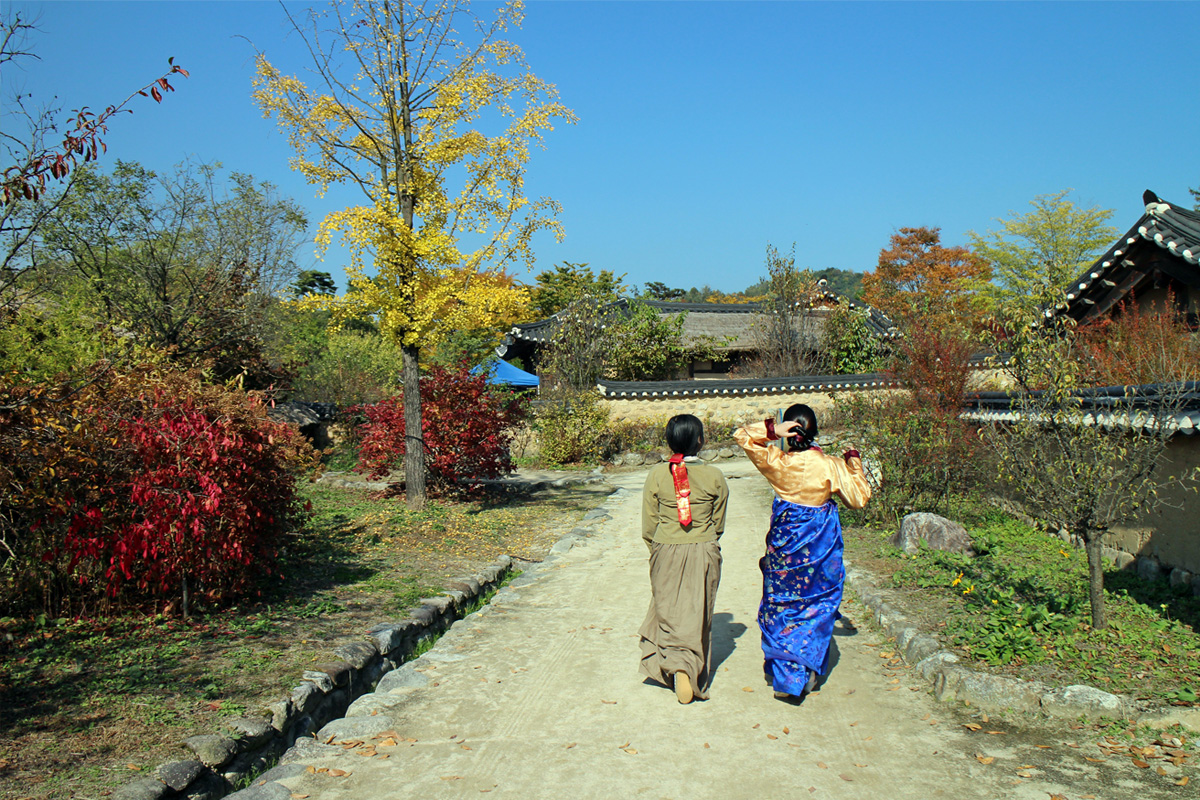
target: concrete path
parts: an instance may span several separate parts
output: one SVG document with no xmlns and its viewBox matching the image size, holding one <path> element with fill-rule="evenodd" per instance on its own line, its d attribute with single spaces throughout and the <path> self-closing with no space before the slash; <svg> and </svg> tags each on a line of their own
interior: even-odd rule
<svg viewBox="0 0 1200 800">
<path fill-rule="evenodd" d="M 595 525 L 596 533 L 504 589 L 485 609 L 459 622 L 424 656 L 387 676 L 376 692 L 357 701 L 348 716 L 291 750 L 262 792 L 318 800 L 385 800 L 474 797 L 547 798 L 1037 798 L 1189 797 L 1161 776 L 1101 758 L 1094 745 L 1063 728 L 1022 730 L 992 719 L 973 732 L 964 723 L 980 724 L 981 715 L 937 703 L 905 669 L 884 656 L 888 643 L 867 630 L 837 633 L 832 673 L 819 691 L 797 706 L 775 699 L 763 679 L 756 616 L 761 580 L 757 565 L 768 520 L 769 490 L 746 461 L 721 461 L 732 491 L 714 636 L 718 664 L 710 700 L 680 707 L 670 689 L 643 682 L 637 672 L 639 627 L 649 600 L 645 547 L 638 532 L 643 471 L 614 477 L 619 490 L 604 506 L 611 516 Z M 852 601 L 843 608 L 853 620 L 866 617 Z"/>
</svg>

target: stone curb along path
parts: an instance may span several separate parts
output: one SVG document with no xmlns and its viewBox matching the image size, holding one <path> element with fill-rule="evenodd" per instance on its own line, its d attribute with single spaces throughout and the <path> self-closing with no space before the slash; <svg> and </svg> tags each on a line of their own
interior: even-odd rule
<svg viewBox="0 0 1200 800">
<path fill-rule="evenodd" d="M 288 748 L 311 737 L 325 725 L 344 716 L 351 703 L 370 692 L 410 658 L 421 645 L 450 628 L 477 599 L 493 591 L 518 565 L 505 554 L 474 576 L 449 582 L 440 596 L 422 599 L 408 618 L 379 624 L 369 629 L 363 641 L 344 645 L 333 650 L 339 661 L 318 665 L 302 674 L 302 680 L 287 697 L 267 706 L 261 716 L 249 716 L 231 721 L 223 733 L 194 735 L 183 742 L 194 757 L 159 764 L 152 775 L 118 787 L 111 796 L 115 800 L 218 800 L 229 795 L 235 786 L 268 769 Z M 598 473 L 585 473 L 523 483 L 532 490 L 604 482 Z M 549 559 L 569 549 L 574 540 L 591 533 L 586 527 L 577 527 L 555 544 Z M 376 486 L 362 482 L 329 482 L 349 488 L 369 489 L 386 488 L 386 482 Z M 584 525 L 604 515 L 595 509 L 583 517 Z"/>
<path fill-rule="evenodd" d="M 920 630 L 889 602 L 874 576 L 847 563 L 846 582 L 886 634 L 895 641 L 898 653 L 931 687 L 938 700 L 966 702 L 985 711 L 1002 712 L 1039 713 L 1058 718 L 1121 718 L 1163 727 L 1178 723 L 1200 733 L 1200 709 L 1140 710 L 1131 698 L 1086 685 L 1050 686 L 1034 680 L 1023 680 L 990 674 L 967 666 L 954 654 L 945 650 L 934 636 Z"/>
</svg>

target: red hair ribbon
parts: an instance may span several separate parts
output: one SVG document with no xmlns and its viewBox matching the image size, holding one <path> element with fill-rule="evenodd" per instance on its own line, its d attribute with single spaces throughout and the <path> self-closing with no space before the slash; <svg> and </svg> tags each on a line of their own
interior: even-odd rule
<svg viewBox="0 0 1200 800">
<path fill-rule="evenodd" d="M 683 462 L 684 456 L 680 454 L 673 454 L 669 460 L 669 468 L 673 478 L 677 503 L 679 523 L 683 526 L 691 525 L 692 520 L 690 505 L 690 489 L 686 467 Z"/>
</svg>

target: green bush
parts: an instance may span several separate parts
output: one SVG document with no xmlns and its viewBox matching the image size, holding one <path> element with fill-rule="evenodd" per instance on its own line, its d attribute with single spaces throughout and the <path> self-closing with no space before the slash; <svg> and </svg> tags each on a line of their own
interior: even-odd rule
<svg viewBox="0 0 1200 800">
<path fill-rule="evenodd" d="M 944 514 L 954 508 L 978 486 L 982 475 L 977 430 L 932 404 L 918 402 L 907 394 L 898 393 L 884 396 L 857 394 L 838 400 L 836 415 L 844 426 L 833 449 L 838 450 L 843 445 L 854 445 L 863 452 L 873 495 L 865 509 L 850 512 L 852 520 L 896 524 L 906 513 L 924 511 Z"/>
<path fill-rule="evenodd" d="M 536 411 L 536 421 L 541 443 L 540 451 L 542 459 L 549 464 L 592 463 L 601 457 L 603 444 L 608 430 L 608 411 L 600 402 L 599 394 L 590 391 L 564 393 L 547 401 Z"/>
</svg>

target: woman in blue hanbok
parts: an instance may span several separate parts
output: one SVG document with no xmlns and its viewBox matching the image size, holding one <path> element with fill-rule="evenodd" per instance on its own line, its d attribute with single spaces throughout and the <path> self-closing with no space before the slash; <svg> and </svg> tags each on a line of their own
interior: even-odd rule
<svg viewBox="0 0 1200 800">
<path fill-rule="evenodd" d="M 863 508 L 871 494 L 858 450 L 849 450 L 840 458 L 828 455 L 813 443 L 818 433 L 816 416 L 808 405 L 796 404 L 786 410 L 780 423 L 770 419 L 738 429 L 733 436 L 775 491 L 765 556 L 759 561 L 765 583 L 758 616 L 765 660 L 765 670 L 777 697 L 800 697 L 813 688 L 818 677 L 827 671 L 830 642 L 842 595 L 844 574 L 841 527 L 835 495 L 852 508 Z M 783 439 L 787 450 L 771 443 Z"/>
</svg>

